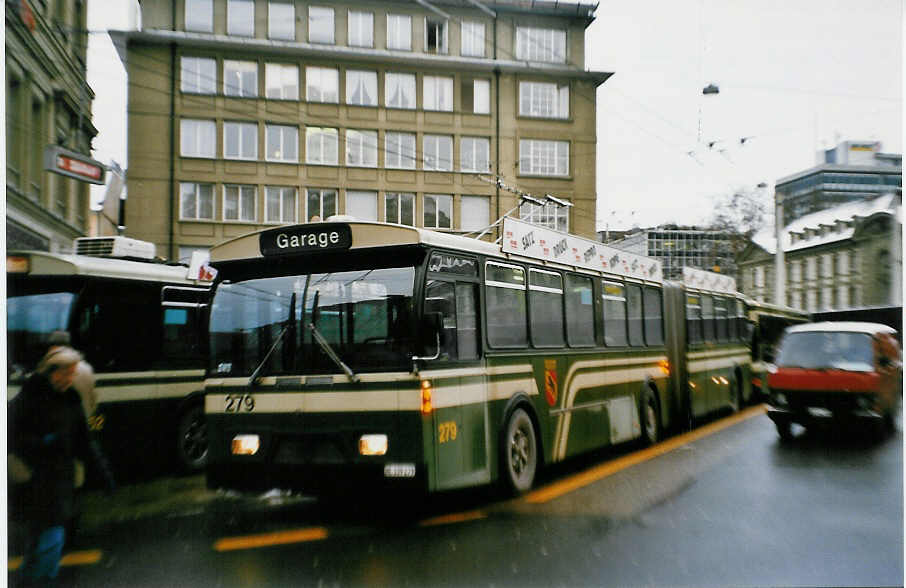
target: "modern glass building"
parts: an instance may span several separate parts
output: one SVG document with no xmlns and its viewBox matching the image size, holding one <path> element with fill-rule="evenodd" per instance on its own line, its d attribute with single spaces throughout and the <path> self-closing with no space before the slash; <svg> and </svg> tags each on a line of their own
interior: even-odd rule
<svg viewBox="0 0 906 588">
<path fill-rule="evenodd" d="M 844 203 L 872 200 L 883 194 L 901 193 L 902 175 L 902 156 L 898 154 L 887 154 L 880 152 L 881 144 L 876 142 L 860 142 L 846 141 L 832 149 L 820 152 L 819 165 L 778 180 L 776 184 L 777 198 L 783 201 L 785 226 L 806 215 L 836 207 Z"/>
</svg>

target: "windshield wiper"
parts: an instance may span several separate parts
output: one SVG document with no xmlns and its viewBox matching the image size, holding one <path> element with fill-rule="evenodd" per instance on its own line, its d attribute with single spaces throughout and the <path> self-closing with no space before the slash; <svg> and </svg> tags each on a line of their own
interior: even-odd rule
<svg viewBox="0 0 906 588">
<path fill-rule="evenodd" d="M 316 291 L 313 299 L 313 305 L 311 313 L 312 318 L 307 327 L 311 330 L 314 339 L 325 353 L 345 374 L 352 383 L 359 383 L 359 378 L 348 365 L 343 362 L 333 349 L 330 344 L 317 329 L 315 323 L 317 319 L 319 295 L 319 291 Z"/>
<path fill-rule="evenodd" d="M 289 314 L 281 331 L 274 342 L 251 375 L 248 381 L 248 385 L 254 385 L 259 378 L 259 375 L 273 353 L 282 341 L 292 325 L 295 314 L 296 298 L 296 293 L 293 292 L 290 299 Z"/>
</svg>

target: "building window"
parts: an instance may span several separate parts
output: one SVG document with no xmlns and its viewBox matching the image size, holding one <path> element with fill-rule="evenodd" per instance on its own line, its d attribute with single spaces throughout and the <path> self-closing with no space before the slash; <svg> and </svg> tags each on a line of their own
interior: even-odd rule
<svg viewBox="0 0 906 588">
<path fill-rule="evenodd" d="M 520 144 L 519 165 L 521 174 L 548 176 L 567 176 L 569 172 L 569 141 L 563 141 L 521 139 Z"/>
<path fill-rule="evenodd" d="M 432 76 L 425 76 L 423 79 L 423 110 L 444 111 L 452 112 L 453 108 L 453 78 Z"/>
<path fill-rule="evenodd" d="M 520 115 L 545 118 L 554 118 L 565 119 L 569 117 L 569 86 L 552 83 L 530 82 L 519 82 L 519 93 Z"/>
<path fill-rule="evenodd" d="M 272 0 L 268 3 L 268 36 L 270 39 L 295 41 L 295 8 L 293 2 L 279 2 Z"/>
<path fill-rule="evenodd" d="M 184 157 L 197 157 L 212 158 L 216 157 L 216 125 L 213 120 L 181 119 L 180 124 L 180 154 Z"/>
<path fill-rule="evenodd" d="M 487 228 L 490 222 L 490 198 L 486 196 L 470 196 L 463 195 L 460 200 L 460 229 L 467 231 L 479 231 Z"/>
<path fill-rule="evenodd" d="M 387 72 L 385 75 L 385 100 L 387 108 L 414 109 L 416 106 L 416 80 L 414 74 L 408 74 Z"/>
<path fill-rule="evenodd" d="M 12 186 L 20 187 L 22 168 L 22 139 L 25 131 L 19 123 L 21 116 L 22 95 L 23 91 L 21 81 L 10 76 L 7 83 L 6 100 L 6 125 L 7 183 Z"/>
<path fill-rule="evenodd" d="M 351 105 L 366 106 L 378 106 L 377 85 L 377 73 L 373 71 L 364 71 L 346 70 L 346 103 Z"/>
<path fill-rule="evenodd" d="M 296 189 L 292 187 L 277 187 L 269 186 L 265 188 L 266 203 L 265 204 L 265 222 L 272 223 L 294 223 L 296 220 Z"/>
<path fill-rule="evenodd" d="M 547 203 L 539 205 L 528 202 L 523 202 L 520 206 L 519 211 L 521 220 L 563 232 L 568 232 L 569 228 L 569 207 L 565 206 L 560 206 L 554 203 Z"/>
<path fill-rule="evenodd" d="M 253 160 L 257 159 L 257 153 L 258 139 L 257 141 L 258 128 L 257 123 L 229 122 L 224 122 L 224 158 L 231 159 L 238 159 Z"/>
<path fill-rule="evenodd" d="M 310 102 L 333 103 L 338 103 L 338 69 L 314 67 L 306 67 L 306 100 Z"/>
<path fill-rule="evenodd" d="M 764 267 L 754 267 L 754 284 L 755 288 L 764 288 L 765 284 L 765 274 Z"/>
<path fill-rule="evenodd" d="M 180 220 L 213 220 L 214 216 L 214 191 L 213 184 L 189 183 L 180 183 Z"/>
<path fill-rule="evenodd" d="M 255 208 L 256 210 L 256 190 L 255 186 L 242 185 L 224 185 L 224 192 L 223 213 L 225 221 L 235 221 L 254 222 L 256 219 Z"/>
<path fill-rule="evenodd" d="M 470 81 L 464 81 L 462 85 L 463 94 L 462 99 L 463 108 L 470 111 L 475 114 L 489 114 L 490 110 L 490 81 L 485 79 L 475 79 Z"/>
<path fill-rule="evenodd" d="M 386 44 L 388 49 L 411 51 L 412 47 L 411 41 L 412 37 L 411 26 L 411 17 L 407 15 L 403 15 L 387 14 L 387 39 Z"/>
<path fill-rule="evenodd" d="M 346 214 L 360 220 L 371 221 L 378 221 L 378 196 L 376 192 L 366 191 L 346 191 Z"/>
<path fill-rule="evenodd" d="M 254 37 L 254 0 L 228 0 L 227 7 L 227 34 L 230 35 L 250 37 Z"/>
<path fill-rule="evenodd" d="M 266 98 L 271 99 L 298 100 L 299 96 L 299 70 L 297 65 L 267 63 L 265 66 L 266 90 Z"/>
<path fill-rule="evenodd" d="M 516 36 L 516 60 L 528 61 L 562 63 L 566 63 L 566 32 L 562 30 L 547 29 L 526 27 L 517 27 Z"/>
<path fill-rule="evenodd" d="M 485 49 L 485 28 L 484 23 L 473 21 L 462 21 L 461 28 L 461 55 L 465 56 L 484 57 Z"/>
<path fill-rule="evenodd" d="M 387 131 L 385 135 L 385 167 L 389 168 L 408 169 L 415 169 L 415 144 L 416 138 L 415 134 L 408 133 L 392 132 Z"/>
<path fill-rule="evenodd" d="M 204 32 L 213 32 L 213 0 L 186 0 L 185 7 L 185 27 L 187 31 Z"/>
<path fill-rule="evenodd" d="M 307 192 L 307 218 L 311 221 L 316 221 L 315 216 L 322 220 L 337 214 L 337 191 L 333 189 L 309 189 Z"/>
<path fill-rule="evenodd" d="M 453 168 L 452 163 L 453 141 L 452 136 L 436 135 L 425 135 L 423 146 L 423 168 L 428 171 L 452 171 Z"/>
<path fill-rule="evenodd" d="M 377 153 L 378 137 L 376 131 L 356 130 L 350 129 L 346 131 L 346 165 L 353 167 L 377 167 Z"/>
<path fill-rule="evenodd" d="M 306 162 L 309 164 L 334 165 L 338 165 L 338 130 L 334 128 L 306 127 Z"/>
<path fill-rule="evenodd" d="M 298 162 L 298 127 L 294 126 L 277 125 L 269 124 L 266 127 L 266 158 L 269 161 L 288 162 Z"/>
<path fill-rule="evenodd" d="M 460 152 L 460 170 L 464 172 L 488 172 L 490 169 L 489 155 L 490 151 L 489 139 L 481 137 L 464 137 L 461 139 Z"/>
<path fill-rule="evenodd" d="M 310 6 L 308 23 L 309 27 L 309 42 L 313 43 L 330 44 L 334 44 L 335 40 L 334 9 L 329 7 Z"/>
<path fill-rule="evenodd" d="M 452 217 L 453 199 L 452 195 L 432 194 L 426 194 L 424 198 L 424 213 L 423 226 L 427 228 L 443 228 L 448 229 L 452 228 Z"/>
<path fill-rule="evenodd" d="M 181 62 L 180 87 L 181 91 L 187 93 L 214 94 L 216 91 L 216 60 L 212 58 L 190 57 L 183 56 Z"/>
<path fill-rule="evenodd" d="M 447 20 L 429 16 L 425 18 L 425 51 L 429 53 L 447 54 Z"/>
<path fill-rule="evenodd" d="M 224 60 L 224 93 L 226 96 L 247 97 L 255 97 L 258 95 L 257 72 L 257 63 L 253 61 L 240 61 Z"/>
<path fill-rule="evenodd" d="M 370 48 L 374 46 L 373 39 L 373 14 L 369 12 L 363 12 L 350 10 L 348 14 L 348 45 L 359 47 L 366 47 Z"/>
<path fill-rule="evenodd" d="M 392 223 L 414 226 L 414 211 L 415 195 L 410 193 L 385 193 L 385 222 Z"/>
</svg>

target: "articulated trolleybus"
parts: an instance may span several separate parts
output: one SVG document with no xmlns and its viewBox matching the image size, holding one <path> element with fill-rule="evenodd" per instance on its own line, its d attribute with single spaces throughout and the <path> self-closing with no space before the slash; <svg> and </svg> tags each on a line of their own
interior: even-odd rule
<svg viewBox="0 0 906 588">
<path fill-rule="evenodd" d="M 517 494 L 531 488 L 538 468 L 599 447 L 639 439 L 653 444 L 665 429 L 686 425 L 692 417 L 725 406 L 738 406 L 740 386 L 748 380 L 748 350 L 737 324 L 744 307 L 731 286 L 715 293 L 703 279 L 696 287 L 664 282 L 659 262 L 507 217 L 501 245 L 407 226 L 351 221 L 312 223 L 264 230 L 225 242 L 211 250 L 211 263 L 218 271 L 210 317 L 210 354 L 205 386 L 209 437 L 208 486 L 250 491 L 279 487 L 317 493 L 369 484 L 434 492 L 501 481 Z"/>
<path fill-rule="evenodd" d="M 85 406 L 90 428 L 97 434 L 118 475 L 129 477 L 150 474 L 151 465 L 169 467 L 174 461 L 186 471 L 201 471 L 207 452 L 203 406 L 204 353 L 206 342 L 206 312 L 211 280 L 193 267 L 156 262 L 154 244 L 122 237 L 76 238 L 75 255 L 32 251 L 7 252 L 7 357 L 9 398 L 17 394 L 25 375 L 37 365 L 52 331 L 68 331 L 73 346 L 82 352 L 95 371 L 95 406 Z"/>
</svg>

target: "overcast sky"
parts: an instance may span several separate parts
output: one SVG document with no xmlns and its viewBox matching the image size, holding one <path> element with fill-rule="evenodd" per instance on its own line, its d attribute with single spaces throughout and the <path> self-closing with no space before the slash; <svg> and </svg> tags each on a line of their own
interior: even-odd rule
<svg viewBox="0 0 906 588">
<path fill-rule="evenodd" d="M 597 111 L 597 222 L 599 230 L 636 224 L 645 227 L 667 222 L 694 224 L 707 219 L 714 196 L 767 183 L 763 196 L 771 200 L 776 180 L 816 165 L 816 152 L 844 140 L 881 140 L 885 152 L 902 153 L 902 0 L 650 0 L 642 2 L 602 0 L 586 36 L 588 69 L 615 72 L 598 90 Z M 702 95 L 702 88 L 712 82 L 721 89 L 718 95 Z"/>
<path fill-rule="evenodd" d="M 760 194 L 770 200 L 775 180 L 815 165 L 816 152 L 844 140 L 881 140 L 885 152 L 902 153 L 902 39 L 903 33 L 902 0 L 601 0 L 593 23 L 586 32 L 586 69 L 615 72 L 597 91 L 597 225 L 599 230 L 670 223 L 694 224 L 706 221 L 715 196 L 767 184 Z M 89 50 L 89 83 L 95 90 L 94 121 L 100 132 L 94 143 L 96 160 L 126 164 L 125 74 L 107 35 L 92 34 Z M 135 1 L 89 1 L 89 30 L 133 28 L 136 24 Z M 702 95 L 703 86 L 713 83 L 721 89 L 718 95 Z M 92 194 L 103 197 L 103 186 Z"/>
</svg>

